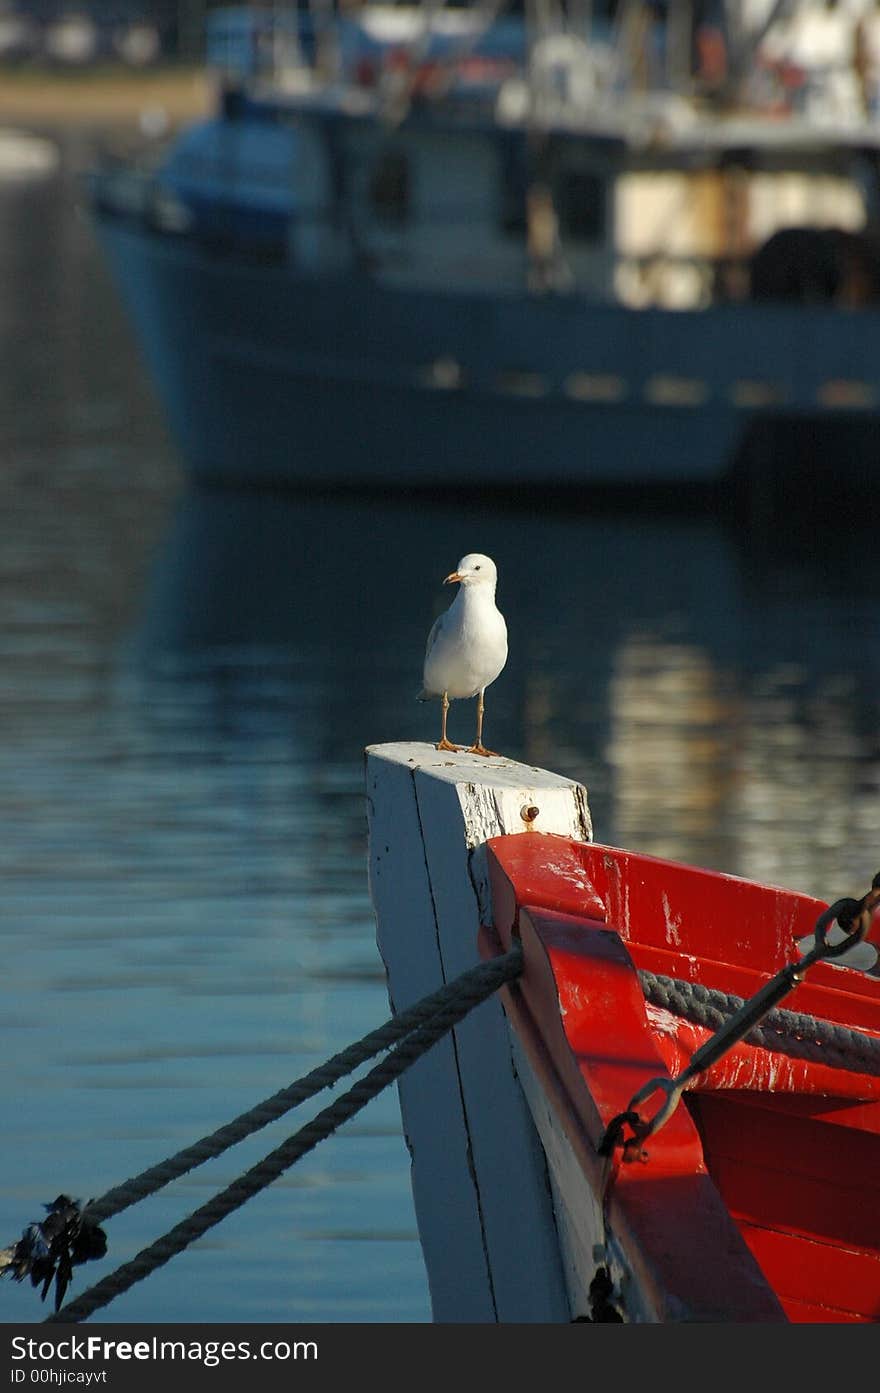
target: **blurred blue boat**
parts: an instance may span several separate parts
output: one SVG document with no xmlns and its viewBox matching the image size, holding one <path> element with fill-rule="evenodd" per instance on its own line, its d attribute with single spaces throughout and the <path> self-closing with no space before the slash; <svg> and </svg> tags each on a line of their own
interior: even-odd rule
<svg viewBox="0 0 880 1393">
<path fill-rule="evenodd" d="M 706 21 L 675 40 L 644 28 L 657 6 L 587 6 L 581 21 L 540 32 L 484 3 L 467 7 L 366 5 L 341 15 L 321 4 L 279 20 L 235 9 L 215 12 L 207 47 L 220 92 L 215 116 L 182 132 L 156 169 L 100 170 L 90 180 L 94 216 L 189 470 L 197 480 L 269 485 L 488 489 L 681 486 L 744 478 L 753 490 L 773 484 L 801 500 L 872 488 L 880 435 L 880 261 L 873 235 L 880 199 L 880 129 L 856 72 L 848 106 L 841 72 L 792 70 L 770 24 L 734 42 L 728 26 Z"/>
</svg>

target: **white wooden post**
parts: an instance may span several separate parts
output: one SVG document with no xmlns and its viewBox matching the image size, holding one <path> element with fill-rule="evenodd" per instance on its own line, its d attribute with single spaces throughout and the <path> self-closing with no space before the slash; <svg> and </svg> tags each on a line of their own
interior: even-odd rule
<svg viewBox="0 0 880 1393">
<path fill-rule="evenodd" d="M 404 1128 L 412 1157 L 413 1192 L 431 1291 L 434 1320 L 440 1322 L 557 1322 L 571 1320 L 543 1152 L 514 1071 L 509 1031 L 499 1000 L 494 996 L 470 1015 L 402 1077 L 399 1087 Z M 481 844 L 493 836 L 527 831 L 522 809 L 537 806 L 536 828 L 588 840 L 592 833 L 585 789 L 577 782 L 505 759 L 437 751 L 433 745 L 403 743 L 368 747 L 366 768 L 370 887 L 393 1009 L 401 1010 L 478 963 L 478 925 L 492 918 Z"/>
</svg>

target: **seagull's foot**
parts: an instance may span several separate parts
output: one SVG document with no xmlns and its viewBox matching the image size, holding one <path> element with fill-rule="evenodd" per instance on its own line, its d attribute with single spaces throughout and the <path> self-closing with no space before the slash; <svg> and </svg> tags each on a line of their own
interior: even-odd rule
<svg viewBox="0 0 880 1393">
<path fill-rule="evenodd" d="M 461 747 L 453 743 L 446 739 L 444 739 L 437 743 L 436 748 L 439 751 L 443 751 L 460 752 Z"/>
<path fill-rule="evenodd" d="M 467 752 L 487 757 L 496 757 L 498 753 L 488 749 L 480 743 L 477 743 L 469 747 Z"/>
</svg>

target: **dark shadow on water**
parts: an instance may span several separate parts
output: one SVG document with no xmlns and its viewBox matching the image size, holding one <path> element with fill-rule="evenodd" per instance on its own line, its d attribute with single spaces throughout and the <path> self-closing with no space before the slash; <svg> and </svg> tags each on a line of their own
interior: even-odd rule
<svg viewBox="0 0 880 1393">
<path fill-rule="evenodd" d="M 221 495 L 252 496 L 296 502 L 335 502 L 379 504 L 390 509 L 469 507 L 504 515 L 564 515 L 572 517 L 632 516 L 707 517 L 718 519 L 737 506 L 737 499 L 726 484 L 700 483 L 677 484 L 659 483 L 593 487 L 565 483 L 506 486 L 497 484 L 393 486 L 336 483 L 323 489 L 312 484 L 249 482 L 243 479 L 224 484 L 199 484 L 197 491 L 201 496 Z"/>
<path fill-rule="evenodd" d="M 360 648 L 375 624 L 399 629 L 415 642 L 432 603 L 446 603 L 441 580 L 467 550 L 484 550 L 497 557 L 502 577 L 500 593 L 519 608 L 564 612 L 575 601 L 589 608 L 589 628 L 602 627 L 601 597 L 610 590 L 648 618 L 676 605 L 721 621 L 726 589 L 730 606 L 747 595 L 753 603 L 788 592 L 869 595 L 880 589 L 880 577 L 870 513 L 848 495 L 813 508 L 782 478 L 771 493 L 750 491 L 745 475 L 736 487 L 620 490 L 398 490 L 195 487 L 181 497 L 155 567 L 145 609 L 142 638 L 148 648 L 175 649 L 254 642 L 281 644 L 309 639 Z"/>
<path fill-rule="evenodd" d="M 445 607 L 450 598 L 441 581 L 468 550 L 484 550 L 497 559 L 501 576 L 499 593 L 513 610 L 528 610 L 547 617 L 568 615 L 577 640 L 587 623 L 593 632 L 604 623 L 594 601 L 611 582 L 615 595 L 630 594 L 632 610 L 684 603 L 688 592 L 668 576 L 678 568 L 700 593 L 700 575 L 717 549 L 727 555 L 726 527 L 705 497 L 677 507 L 671 497 L 626 498 L 605 493 L 601 499 L 541 492 L 540 506 L 527 494 L 496 496 L 485 492 L 401 492 L 214 487 L 191 490 L 181 498 L 155 566 L 145 608 L 142 638 L 147 647 L 175 650 L 238 643 L 337 642 L 341 647 L 366 648 L 375 627 L 410 635 L 417 651 L 432 618 L 431 606 Z"/>
<path fill-rule="evenodd" d="M 498 506 L 487 498 L 438 497 L 211 488 L 192 490 L 181 497 L 147 588 L 131 655 L 147 670 L 210 672 L 215 684 L 231 671 L 237 692 L 259 674 L 288 671 L 318 694 L 315 715 L 330 747 L 343 730 L 350 746 L 383 740 L 433 738 L 437 713 L 416 701 L 427 630 L 452 597 L 442 580 L 466 551 L 485 550 L 499 562 L 499 602 L 512 635 L 509 662 L 489 705 L 495 747 L 519 759 L 576 772 L 586 760 L 598 810 L 596 774 L 610 735 L 621 674 L 649 660 L 656 663 L 659 709 L 665 710 L 660 674 L 696 660 L 722 689 L 747 687 L 753 675 L 796 664 L 804 689 L 834 673 L 856 682 L 865 695 L 875 690 L 880 660 L 880 577 L 869 532 L 839 534 L 834 520 L 796 528 L 782 520 L 768 531 L 741 526 L 709 508 L 687 510 L 612 502 L 581 509 Z M 469 703 L 454 718 L 470 730 Z"/>
</svg>

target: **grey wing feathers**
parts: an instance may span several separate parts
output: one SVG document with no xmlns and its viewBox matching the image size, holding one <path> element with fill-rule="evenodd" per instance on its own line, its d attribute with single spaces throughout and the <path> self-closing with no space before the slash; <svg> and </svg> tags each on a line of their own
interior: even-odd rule
<svg viewBox="0 0 880 1393">
<path fill-rule="evenodd" d="M 426 644 L 425 657 L 426 660 L 431 651 L 440 629 L 445 616 L 441 614 L 436 619 L 429 633 Z M 424 686 L 417 695 L 417 700 L 422 701 L 430 700 L 432 694 L 425 691 Z"/>
<path fill-rule="evenodd" d="M 436 619 L 429 633 L 426 644 L 425 656 L 426 660 L 430 653 L 442 624 L 445 617 L 442 613 Z"/>
</svg>

